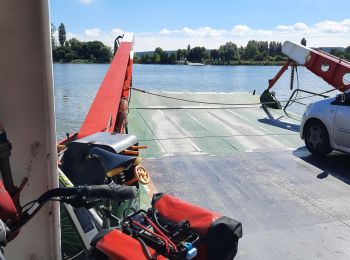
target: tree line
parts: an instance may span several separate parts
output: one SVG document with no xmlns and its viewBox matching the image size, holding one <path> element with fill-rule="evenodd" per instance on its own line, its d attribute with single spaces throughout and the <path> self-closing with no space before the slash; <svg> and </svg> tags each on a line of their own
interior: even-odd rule
<svg viewBox="0 0 350 260">
<path fill-rule="evenodd" d="M 110 47 L 105 46 L 102 42 L 98 41 L 94 41 L 82 42 L 74 38 L 67 41 L 66 38 L 66 31 L 65 27 L 63 23 L 61 23 L 58 28 L 58 41 L 59 45 L 57 45 L 54 36 L 55 31 L 56 33 L 56 28 L 52 23 L 51 26 L 52 54 L 54 62 L 68 62 L 91 63 L 110 63 L 112 56 L 112 52 Z"/>
<path fill-rule="evenodd" d="M 134 58 L 134 63 L 153 64 L 176 64 L 188 62 L 196 62 L 208 64 L 219 65 L 254 64 L 266 64 L 266 65 L 283 63 L 288 57 L 282 53 L 282 43 L 275 41 L 262 41 L 250 40 L 245 47 L 241 46 L 239 47 L 234 43 L 230 41 L 221 46 L 217 49 L 211 49 L 209 50 L 204 47 L 197 46 L 193 48 L 189 45 L 184 49 L 179 49 L 176 51 L 165 51 L 158 46 L 153 53 L 146 53 L 142 55 L 136 54 Z M 109 63 L 113 57 L 111 47 L 105 46 L 101 41 L 93 41 L 83 42 L 73 38 L 66 41 L 66 31 L 64 23 L 60 23 L 58 30 L 58 45 L 56 42 L 54 35 L 56 28 L 53 23 L 51 26 L 52 54 L 54 62 L 100 63 Z M 334 55 L 340 58 L 350 60 L 350 46 L 343 50 L 336 48 L 330 50 L 330 54 Z M 301 38 L 301 44 L 306 46 L 306 38 Z"/>
<path fill-rule="evenodd" d="M 342 59 L 346 59 L 346 60 L 350 61 L 350 46 L 348 46 L 348 47 L 344 49 L 346 50 L 332 49 L 330 50 L 330 54 L 331 54 L 338 57 Z"/>
<path fill-rule="evenodd" d="M 197 62 L 209 64 L 220 64 L 225 65 L 258 63 L 256 62 L 264 63 L 278 63 L 287 59 L 287 58 L 282 52 L 282 43 L 274 41 L 269 42 L 267 41 L 258 41 L 252 40 L 248 42 L 246 47 L 239 47 L 234 43 L 230 41 L 216 49 L 209 50 L 204 47 L 199 47 L 199 46 L 192 48 L 189 44 L 186 49 L 179 49 L 175 52 L 167 52 L 158 47 L 155 50 L 152 55 L 147 53 L 135 59 L 136 62 L 148 64 L 173 64 L 185 61 L 192 62 Z"/>
</svg>

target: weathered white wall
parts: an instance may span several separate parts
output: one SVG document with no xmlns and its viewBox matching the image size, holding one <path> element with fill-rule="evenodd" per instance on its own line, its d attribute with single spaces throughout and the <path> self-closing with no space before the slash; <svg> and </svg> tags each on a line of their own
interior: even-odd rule
<svg viewBox="0 0 350 260">
<path fill-rule="evenodd" d="M 6 129 L 8 137 L 13 146 L 11 164 L 15 184 L 19 185 L 21 181 L 26 175 L 26 170 L 32 158 L 31 146 L 35 143 L 39 144 L 33 163 L 28 185 L 24 189 L 21 196 L 22 205 L 36 198 L 50 187 L 57 186 L 56 164 L 54 107 L 53 94 L 52 65 L 50 39 L 50 26 L 47 0 L 0 0 L 0 30 L 1 34 L 0 47 L 0 120 Z M 23 228 L 18 237 L 5 248 L 5 254 L 8 259 L 53 259 L 58 257 L 59 245 L 59 217 L 57 205 L 49 204 Z"/>
</svg>

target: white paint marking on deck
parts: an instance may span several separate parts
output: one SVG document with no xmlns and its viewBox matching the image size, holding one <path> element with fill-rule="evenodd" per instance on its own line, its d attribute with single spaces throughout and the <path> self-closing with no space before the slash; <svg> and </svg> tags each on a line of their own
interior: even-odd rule
<svg viewBox="0 0 350 260">
<path fill-rule="evenodd" d="M 229 109 L 225 109 L 225 111 L 227 111 L 237 116 L 246 121 L 250 123 L 271 134 L 276 135 L 274 134 L 277 134 L 272 131 L 266 128 L 261 126 L 258 124 L 256 124 L 252 121 L 242 116 L 237 113 L 232 111 Z"/>
<path fill-rule="evenodd" d="M 191 139 L 186 137 L 186 139 L 198 152 L 202 152 L 202 148 L 201 150 L 200 147 L 194 143 Z"/>
<path fill-rule="evenodd" d="M 253 141 L 251 136 L 242 135 L 242 133 L 236 130 L 236 127 L 226 120 L 220 117 L 214 113 L 210 111 L 208 111 L 208 113 L 216 122 L 215 126 L 224 128 L 226 130 L 231 133 L 232 136 L 233 134 L 233 138 L 236 139 L 239 144 L 245 148 L 245 150 L 249 150 L 263 148 L 259 144 Z"/>
<path fill-rule="evenodd" d="M 155 133 L 151 127 L 150 127 L 145 119 L 139 111 L 137 109 L 137 112 L 139 116 L 143 121 L 148 128 L 151 133 L 152 133 L 155 138 L 157 138 Z M 162 151 L 162 152 L 166 152 L 165 147 L 157 140 L 158 143 Z"/>
<path fill-rule="evenodd" d="M 202 150 L 188 137 L 188 133 L 179 125 L 181 124 L 177 124 L 174 120 L 164 113 L 164 111 L 160 111 L 163 113 L 164 117 L 168 119 L 171 124 L 178 130 L 183 133 L 184 137 L 193 148 L 198 152 L 202 152 Z"/>
<path fill-rule="evenodd" d="M 225 109 L 223 112 L 227 111 L 228 112 L 235 116 L 230 117 L 221 112 L 220 116 L 213 112 L 210 112 L 217 115 L 215 116 L 226 118 L 226 120 L 229 120 L 231 125 L 235 127 L 241 133 L 239 134 L 252 135 L 250 139 L 260 143 L 261 147 L 277 148 L 281 148 L 285 146 L 280 142 L 274 138 L 272 138 L 277 136 L 276 134 L 268 130 L 267 131 L 267 132 L 271 135 L 267 135 L 266 132 L 259 131 L 257 128 L 259 128 L 262 130 L 266 131 L 262 126 L 256 128 L 254 123 L 247 119 L 241 116 L 234 112 Z M 249 125 L 250 124 L 244 124 L 241 120 L 237 119 L 239 118 L 254 125 L 254 127 Z"/>
<path fill-rule="evenodd" d="M 278 137 L 278 134 L 277 134 L 270 130 L 258 124 L 256 124 L 252 121 L 230 110 L 226 109 L 226 111 L 227 111 L 250 123 L 255 126 L 271 134 L 270 136 L 265 135 L 261 138 L 268 139 L 267 146 L 267 147 L 278 148 L 283 148 L 286 146 L 281 142 L 272 137 Z M 248 124 L 247 126 L 249 127 Z M 271 144 L 273 145 L 268 145 Z"/>
</svg>

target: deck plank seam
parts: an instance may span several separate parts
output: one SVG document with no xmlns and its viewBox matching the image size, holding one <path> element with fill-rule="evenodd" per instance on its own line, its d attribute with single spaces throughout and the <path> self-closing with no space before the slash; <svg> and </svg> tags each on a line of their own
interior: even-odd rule
<svg viewBox="0 0 350 260">
<path fill-rule="evenodd" d="M 191 137 L 194 138 L 217 138 L 221 140 L 225 143 L 231 147 L 235 150 L 237 151 L 240 150 L 229 142 L 224 139 L 224 136 L 222 136 L 214 135 L 213 131 L 212 131 L 206 126 L 196 118 L 194 117 L 190 114 L 184 109 L 183 108 L 184 113 L 188 115 L 191 119 L 200 125 L 207 131 L 212 134 L 213 134 L 213 136 L 201 137 Z M 226 136 L 229 137 L 231 136 Z"/>
<path fill-rule="evenodd" d="M 164 116 L 170 123 L 170 124 L 180 132 L 183 134 L 184 138 L 181 139 L 185 139 L 197 152 L 202 152 L 202 148 L 201 150 L 192 140 L 190 140 L 188 136 L 182 128 L 177 124 L 168 116 L 162 111 L 160 111 Z"/>
<path fill-rule="evenodd" d="M 138 113 L 140 117 L 148 128 L 155 138 L 157 138 L 156 134 L 155 133 L 146 121 L 145 119 L 139 111 L 137 109 L 137 113 Z M 161 142 L 159 142 L 159 144 L 164 152 L 167 153 L 169 152 L 165 149 L 165 148 Z M 156 139 L 154 140 L 158 140 L 158 141 L 160 140 Z"/>
<path fill-rule="evenodd" d="M 294 136 L 300 136 L 297 134 L 277 134 L 259 135 L 245 135 L 240 134 L 236 135 L 216 135 L 198 136 L 180 137 L 166 137 L 168 138 L 157 137 L 154 139 L 142 139 L 143 141 L 147 141 L 160 140 L 158 141 L 165 140 L 174 140 L 179 139 L 194 138 L 198 139 L 203 138 L 219 138 L 234 137 L 238 137 L 242 136 L 247 137 L 253 137 L 272 136 Z"/>
</svg>

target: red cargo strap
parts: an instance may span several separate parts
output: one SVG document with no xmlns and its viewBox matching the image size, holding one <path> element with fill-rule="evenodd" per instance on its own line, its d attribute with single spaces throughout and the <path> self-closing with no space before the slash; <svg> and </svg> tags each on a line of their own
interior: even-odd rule
<svg viewBox="0 0 350 260">
<path fill-rule="evenodd" d="M 158 210 L 159 214 L 165 218 L 175 222 L 179 222 L 187 219 L 190 223 L 191 229 L 198 233 L 199 235 L 203 236 L 207 236 L 208 229 L 213 222 L 217 219 L 222 216 L 221 214 L 214 212 L 208 210 L 192 204 L 174 197 L 168 194 L 164 194 L 159 200 L 155 202 L 154 208 Z"/>
<path fill-rule="evenodd" d="M 12 219 L 16 218 L 17 214 L 17 211 L 15 206 L 10 196 L 6 190 L 3 184 L 2 180 L 0 180 L 0 219 L 4 221 L 4 222 L 8 220 L 8 219 Z"/>
<path fill-rule="evenodd" d="M 108 233 L 104 236 L 97 242 L 96 247 L 98 249 L 108 256 L 109 259 L 118 260 L 146 260 L 147 258 L 143 251 L 143 249 L 139 241 L 123 233 L 119 230 L 115 229 Z M 166 258 L 160 255 L 156 256 L 156 253 L 154 249 L 147 247 L 150 254 L 156 258 L 153 259 L 161 260 L 165 260 Z"/>
</svg>

